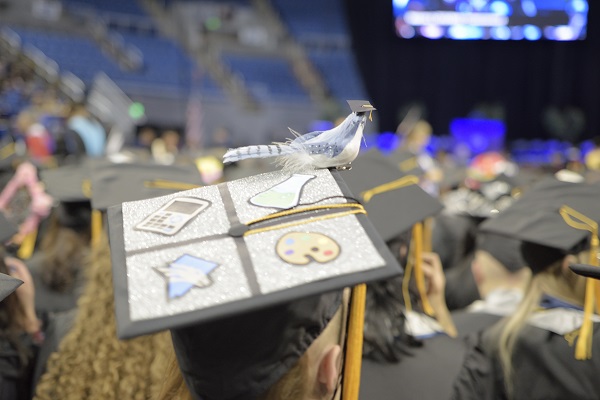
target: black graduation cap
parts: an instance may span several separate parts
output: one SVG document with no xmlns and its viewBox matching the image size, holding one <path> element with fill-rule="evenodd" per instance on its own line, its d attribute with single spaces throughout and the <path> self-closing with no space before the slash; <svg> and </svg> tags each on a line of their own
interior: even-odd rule
<svg viewBox="0 0 600 400">
<path fill-rule="evenodd" d="M 387 242 L 407 231 L 416 223 L 436 214 L 443 209 L 443 205 L 419 186 L 417 177 L 401 173 L 384 155 L 377 150 L 372 150 L 361 154 L 352 162 L 353 168 L 341 174 L 344 180 L 354 195 L 365 207 L 371 221 L 383 239 Z"/>
<path fill-rule="evenodd" d="M 368 100 L 347 100 L 348 103 L 352 111 L 358 113 L 377 110 L 376 109 L 376 108 L 372 106 Z"/>
<path fill-rule="evenodd" d="M 109 208 L 108 214 L 118 337 L 126 338 L 170 328 L 179 364 L 188 386 L 197 398 L 227 400 L 257 398 L 283 376 L 296 362 L 329 322 L 342 302 L 341 289 L 398 275 L 403 271 L 368 219 L 362 206 L 355 202 L 339 172 L 322 169 L 300 174 L 277 171 L 142 201 L 128 202 Z M 363 326 L 360 312 L 352 310 L 348 334 L 362 335 Z M 358 363 L 362 357 L 361 344 L 348 347 L 345 359 L 350 360 L 351 348 Z M 364 292 L 356 288 L 352 302 L 364 306 Z M 348 343 L 363 343 L 349 338 Z M 360 381 L 349 379 L 343 383 Z"/>
<path fill-rule="evenodd" d="M 94 168 L 102 165 L 101 160 L 91 159 L 87 159 L 76 164 L 70 164 L 51 169 L 44 169 L 40 171 L 40 180 L 45 184 L 45 191 L 55 199 L 61 202 L 79 202 L 90 201 L 92 193 L 91 190 L 91 179 Z"/>
<path fill-rule="evenodd" d="M 56 215 L 61 225 L 75 229 L 86 229 L 90 226 L 91 218 L 91 198 L 92 194 L 91 185 L 91 178 L 94 168 L 108 162 L 100 159 L 84 159 L 75 164 L 68 164 L 57 168 L 40 170 L 40 179 L 44 183 L 46 192 L 50 194 L 56 201 Z"/>
<path fill-rule="evenodd" d="M 398 148 L 387 156 L 390 161 L 399 169 L 402 174 L 407 174 L 414 175 L 420 177 L 424 176 L 424 171 L 419 164 L 418 155 L 415 154 L 406 149 L 402 148 Z"/>
<path fill-rule="evenodd" d="M 600 220 L 600 209 L 597 204 L 600 193 L 600 185 L 564 182 L 551 177 L 544 179 L 532 187 L 508 208 L 501 212 L 496 218 L 487 220 L 480 225 L 480 231 L 494 233 L 511 237 L 522 241 L 522 251 L 524 259 L 535 274 L 566 255 L 577 251 L 590 235 L 589 231 L 574 228 L 567 223 L 561 213 L 561 208 L 567 206 L 575 210 L 580 214 L 588 217 L 595 221 Z"/>
<path fill-rule="evenodd" d="M 600 267 L 587 264 L 573 264 L 568 267 L 574 272 L 579 275 L 589 278 L 600 280 Z"/>
<path fill-rule="evenodd" d="M 0 211 L 0 243 L 5 243 L 15 235 L 18 231 L 18 227 L 6 218 L 6 217 L 2 211 Z"/>
<path fill-rule="evenodd" d="M 521 254 L 521 241 L 516 239 L 505 236 L 489 233 L 480 233 L 477 237 L 477 249 L 487 252 L 505 267 L 509 272 L 515 272 L 527 266 L 526 263 Z"/>
<path fill-rule="evenodd" d="M 0 301 L 4 300 L 7 296 L 14 292 L 24 281 L 14 278 L 9 275 L 0 272 Z"/>
<path fill-rule="evenodd" d="M 94 167 L 91 179 L 92 195 L 92 209 L 104 211 L 110 207 L 128 201 L 141 200 L 161 196 L 183 190 L 194 188 L 202 185 L 202 181 L 198 170 L 192 165 L 166 165 L 151 163 L 131 163 L 123 164 L 105 163 Z"/>
</svg>

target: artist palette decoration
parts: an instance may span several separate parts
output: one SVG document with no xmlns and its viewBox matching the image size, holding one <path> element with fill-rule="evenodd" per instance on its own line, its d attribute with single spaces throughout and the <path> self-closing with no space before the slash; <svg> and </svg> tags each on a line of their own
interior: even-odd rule
<svg viewBox="0 0 600 400">
<path fill-rule="evenodd" d="M 281 170 L 141 201 L 129 202 L 108 209 L 108 224 L 110 239 L 118 337 L 127 338 L 223 316 L 274 304 L 290 297 L 306 296 L 339 288 L 340 279 L 349 286 L 368 280 L 381 280 L 401 272 L 394 258 L 367 218 L 363 206 L 351 201 L 352 195 L 338 172 L 320 169 L 303 176 L 291 176 Z M 186 228 L 173 235 L 161 235 L 139 228 L 139 224 L 158 210 L 166 209 L 172 201 L 186 198 L 204 199 L 211 204 L 188 222 Z M 257 195 L 282 186 L 295 193 L 293 199 L 275 204 L 260 199 Z M 273 212 L 273 206 L 292 207 Z"/>
<path fill-rule="evenodd" d="M 310 232 L 290 232 L 280 238 L 277 243 L 276 248 L 276 252 L 281 259 L 290 264 L 297 265 L 307 265 L 313 261 L 321 264 L 330 262 L 336 259 L 339 255 L 341 250 L 339 245 L 331 238 L 320 233 Z"/>
<path fill-rule="evenodd" d="M 284 209 L 290 208 L 298 205 L 301 197 L 302 191 L 307 182 L 315 178 L 315 175 L 297 174 L 293 174 L 291 177 L 267 190 L 257 194 L 249 200 L 251 204 L 261 207 Z"/>
</svg>

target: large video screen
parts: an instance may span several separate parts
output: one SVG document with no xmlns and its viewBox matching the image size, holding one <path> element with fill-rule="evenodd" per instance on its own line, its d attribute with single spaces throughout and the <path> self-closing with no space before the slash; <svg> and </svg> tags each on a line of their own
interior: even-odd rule
<svg viewBox="0 0 600 400">
<path fill-rule="evenodd" d="M 585 38 L 588 18 L 588 0 L 392 0 L 395 20 L 395 28 L 398 36 L 407 39 L 421 37 L 432 39 L 478 40 L 545 40 L 568 41 L 581 40 Z"/>
</svg>

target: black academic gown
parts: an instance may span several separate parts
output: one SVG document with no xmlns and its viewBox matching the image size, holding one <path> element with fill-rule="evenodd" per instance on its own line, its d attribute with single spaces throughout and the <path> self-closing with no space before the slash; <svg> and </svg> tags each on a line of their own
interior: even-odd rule
<svg viewBox="0 0 600 400">
<path fill-rule="evenodd" d="M 592 359 L 580 361 L 574 358 L 575 350 L 562 335 L 529 325 L 524 328 L 520 335 L 513 354 L 513 367 L 514 371 L 513 386 L 513 400 L 561 400 L 570 399 L 585 400 L 600 399 L 600 324 L 595 322 L 594 327 Z M 497 398 L 506 399 L 502 370 L 493 344 L 499 330 L 491 329 L 483 335 L 483 347 L 486 352 L 490 352 L 494 361 L 496 380 Z"/>
<path fill-rule="evenodd" d="M 413 354 L 404 358 L 399 363 L 382 363 L 364 359 L 361 372 L 360 400 L 401 400 L 406 399 L 433 400 L 456 399 L 467 400 L 471 399 L 483 400 L 489 398 L 491 371 L 489 360 L 465 341 L 451 338 L 445 335 L 440 335 L 424 340 L 422 347 L 411 348 Z"/>
<path fill-rule="evenodd" d="M 503 317 L 498 315 L 494 315 L 482 312 L 470 312 L 465 309 L 451 312 L 452 320 L 454 321 L 459 337 L 464 337 L 484 330 L 495 324 Z"/>
</svg>

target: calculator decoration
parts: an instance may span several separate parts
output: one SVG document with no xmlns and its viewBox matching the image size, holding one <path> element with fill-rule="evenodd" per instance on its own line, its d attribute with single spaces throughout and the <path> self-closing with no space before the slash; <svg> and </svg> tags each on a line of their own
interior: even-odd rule
<svg viewBox="0 0 600 400">
<path fill-rule="evenodd" d="M 148 231 L 167 235 L 175 235 L 189 222 L 208 207 L 211 205 L 210 201 L 194 197 L 178 197 L 169 201 L 160 208 L 145 218 L 145 219 L 134 227 L 138 230 Z"/>
<path fill-rule="evenodd" d="M 277 171 L 146 200 L 123 203 L 108 210 L 108 222 L 113 270 L 118 337 L 127 338 L 197 322 L 277 303 L 287 298 L 307 296 L 339 288 L 340 280 L 349 287 L 366 281 L 385 279 L 399 274 L 402 270 L 366 216 L 364 206 L 354 201 L 339 171 L 322 169 L 303 175 Z M 282 187 L 294 192 L 294 198 L 275 204 L 266 202 L 260 195 Z M 191 216 L 178 224 L 162 226 L 170 217 L 164 214 L 172 211 Z"/>
</svg>

